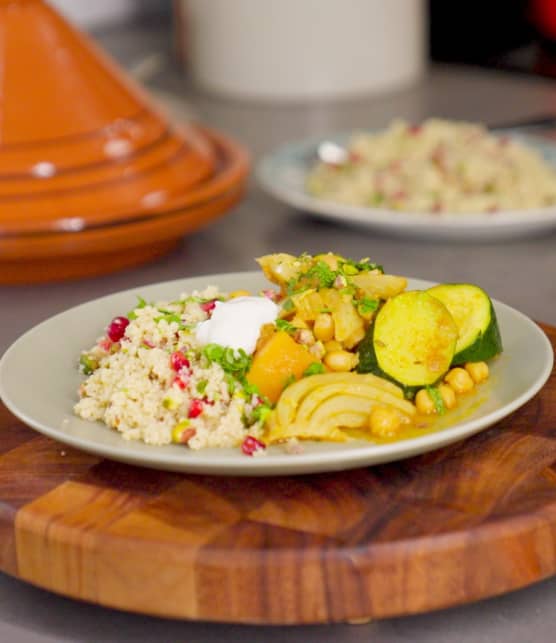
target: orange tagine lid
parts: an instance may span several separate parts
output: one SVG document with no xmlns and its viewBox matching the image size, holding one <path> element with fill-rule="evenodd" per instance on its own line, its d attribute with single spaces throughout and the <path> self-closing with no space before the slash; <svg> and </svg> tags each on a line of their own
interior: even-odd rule
<svg viewBox="0 0 556 643">
<path fill-rule="evenodd" d="M 228 212 L 242 197 L 249 167 L 248 156 L 241 146 L 212 129 L 189 123 L 178 126 L 171 123 L 142 90 L 95 44 L 41 0 L 0 0 L 0 284 L 13 285 L 92 276 L 130 267 L 158 257 L 176 247 L 181 238 Z"/>
<path fill-rule="evenodd" d="M 172 126 L 147 97 L 90 39 L 67 23 L 61 16 L 41 0 L 0 1 L 1 50 L 2 69 L 0 80 L 2 106 L 0 116 L 0 233 L 5 235 L 48 231 L 75 230 L 147 216 L 170 209 L 193 187 L 209 177 L 215 168 L 214 152 L 206 138 L 192 125 Z"/>
</svg>

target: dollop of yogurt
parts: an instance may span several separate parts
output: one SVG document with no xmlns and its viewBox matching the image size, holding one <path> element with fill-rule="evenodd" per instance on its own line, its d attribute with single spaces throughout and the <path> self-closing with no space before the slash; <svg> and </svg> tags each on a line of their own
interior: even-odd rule
<svg viewBox="0 0 556 643">
<path fill-rule="evenodd" d="M 217 301 L 210 318 L 198 324 L 195 331 L 197 341 L 203 346 L 212 343 L 235 349 L 242 349 L 249 355 L 254 352 L 261 329 L 264 324 L 271 323 L 278 317 L 279 307 L 267 297 L 243 296 L 224 302 Z"/>
</svg>

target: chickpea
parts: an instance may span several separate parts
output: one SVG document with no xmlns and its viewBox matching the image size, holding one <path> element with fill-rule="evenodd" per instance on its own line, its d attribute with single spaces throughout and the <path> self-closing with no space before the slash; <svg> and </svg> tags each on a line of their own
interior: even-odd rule
<svg viewBox="0 0 556 643">
<path fill-rule="evenodd" d="M 415 399 L 415 404 L 418 412 L 422 414 L 429 415 L 436 413 L 436 408 L 434 402 L 426 389 L 422 389 L 417 392 Z"/>
<path fill-rule="evenodd" d="M 372 434 L 379 437 L 393 437 L 398 433 L 401 427 L 401 420 L 400 415 L 397 410 L 389 407 L 377 405 L 372 408 L 369 417 L 369 427 Z"/>
<path fill-rule="evenodd" d="M 317 339 L 323 342 L 328 342 L 334 338 L 334 321 L 331 314 L 327 313 L 321 313 L 316 316 L 313 328 L 313 333 Z"/>
<path fill-rule="evenodd" d="M 325 351 L 328 352 L 338 351 L 342 350 L 342 344 L 339 342 L 335 340 L 330 340 L 332 341 L 325 342 L 324 345 Z"/>
<path fill-rule="evenodd" d="M 246 290 L 239 289 L 233 291 L 229 293 L 229 298 L 232 299 L 240 297 L 249 296 L 252 294 L 250 292 Z"/>
<path fill-rule="evenodd" d="M 447 384 L 456 392 L 454 393 L 462 394 L 470 392 L 474 387 L 474 383 L 471 377 L 465 369 L 459 367 L 455 367 L 448 372 L 444 379 Z"/>
<path fill-rule="evenodd" d="M 441 384 L 438 386 L 438 390 L 443 402 L 446 409 L 450 409 L 454 408 L 457 404 L 456 394 L 452 388 L 446 384 Z"/>
<path fill-rule="evenodd" d="M 324 363 L 331 371 L 340 372 L 347 372 L 355 368 L 358 362 L 358 357 L 353 353 L 343 350 L 337 350 L 326 353 L 324 357 Z"/>
<path fill-rule="evenodd" d="M 299 329 L 295 331 L 294 338 L 298 343 L 303 345 L 310 346 L 315 343 L 315 338 L 311 330 L 307 329 Z"/>
<path fill-rule="evenodd" d="M 465 369 L 475 383 L 478 384 L 488 379 L 489 375 L 489 368 L 485 361 L 481 361 L 479 362 L 469 362 L 464 365 Z"/>
<path fill-rule="evenodd" d="M 194 436 L 196 432 L 194 428 L 189 427 L 189 420 L 184 420 L 175 425 L 172 431 L 172 442 L 177 443 L 185 443 Z"/>
<path fill-rule="evenodd" d="M 318 341 L 311 345 L 310 345 L 308 349 L 310 354 L 314 356 L 319 362 L 323 358 L 325 354 L 325 350 L 322 342 Z"/>
</svg>

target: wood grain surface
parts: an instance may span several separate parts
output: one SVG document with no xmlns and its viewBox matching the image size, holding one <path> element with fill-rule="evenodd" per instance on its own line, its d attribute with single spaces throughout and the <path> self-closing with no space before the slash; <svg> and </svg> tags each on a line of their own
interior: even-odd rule
<svg viewBox="0 0 556 643">
<path fill-rule="evenodd" d="M 65 447 L 25 427 L 0 404 L 0 568 L 11 575 L 67 596 L 117 608 L 161 616 L 229 622 L 291 624 L 341 621 L 411 614 L 469 602 L 519 588 L 556 573 L 556 377 L 553 373 L 543 390 L 525 406 L 494 427 L 455 445 L 393 464 L 338 473 L 282 478 L 234 478 L 176 474 L 138 468 L 105 460 Z M 543 326 L 548 336 L 556 345 L 556 328 Z"/>
</svg>

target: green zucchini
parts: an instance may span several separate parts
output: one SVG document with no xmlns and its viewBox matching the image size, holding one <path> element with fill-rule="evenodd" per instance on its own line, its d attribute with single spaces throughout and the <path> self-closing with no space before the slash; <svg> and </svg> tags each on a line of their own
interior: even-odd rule
<svg viewBox="0 0 556 643">
<path fill-rule="evenodd" d="M 435 384 L 447 372 L 454 356 L 458 334 L 457 326 L 451 315 L 442 302 L 423 291 L 407 291 L 388 300 L 379 311 L 358 349 L 359 361 L 358 372 L 371 372 L 394 382 L 401 386 L 407 398 L 412 398 L 419 388 Z"/>
<path fill-rule="evenodd" d="M 452 365 L 458 365 L 470 362 L 485 361 L 502 352 L 503 348 L 501 337 L 493 305 L 487 293 L 476 285 L 463 283 L 459 284 L 443 284 L 427 289 L 428 293 L 443 302 L 451 314 L 458 328 L 459 336 Z"/>
</svg>

